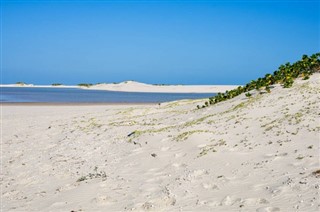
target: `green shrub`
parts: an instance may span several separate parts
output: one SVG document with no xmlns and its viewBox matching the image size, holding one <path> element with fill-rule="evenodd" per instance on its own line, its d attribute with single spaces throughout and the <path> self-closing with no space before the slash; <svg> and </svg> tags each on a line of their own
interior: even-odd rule
<svg viewBox="0 0 320 212">
<path fill-rule="evenodd" d="M 78 86 L 87 87 L 89 87 L 93 85 L 94 84 L 88 83 L 82 83 L 78 84 Z"/>
<path fill-rule="evenodd" d="M 271 74 L 266 74 L 263 78 L 259 78 L 256 80 L 252 80 L 244 86 L 240 86 L 237 88 L 230 91 L 226 91 L 225 93 L 217 93 L 217 95 L 209 98 L 209 101 L 204 103 L 206 104 L 202 106 L 197 106 L 198 109 L 206 107 L 235 97 L 243 93 L 248 97 L 252 95 L 248 92 L 255 89 L 259 90 L 263 88 L 269 93 L 272 91 L 270 85 L 280 83 L 284 88 L 288 88 L 292 86 L 296 78 L 300 77 L 304 80 L 309 79 L 310 75 L 316 72 L 320 72 L 320 53 L 317 53 L 310 56 L 304 55 L 303 54 L 302 59 L 292 64 L 288 63 L 281 65 L 278 69 Z"/>
</svg>

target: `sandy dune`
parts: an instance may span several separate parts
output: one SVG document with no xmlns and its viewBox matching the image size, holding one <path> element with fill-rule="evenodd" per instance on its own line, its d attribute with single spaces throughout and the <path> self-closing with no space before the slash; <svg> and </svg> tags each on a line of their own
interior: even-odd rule
<svg viewBox="0 0 320 212">
<path fill-rule="evenodd" d="M 113 84 L 100 84 L 88 87 L 90 89 L 105 90 L 114 91 L 137 92 L 150 92 L 177 93 L 213 93 L 224 92 L 227 90 L 231 90 L 237 87 L 238 86 L 232 85 L 153 85 L 132 81 L 121 82 L 123 83 Z"/>
<path fill-rule="evenodd" d="M 196 109 L 196 104 L 203 104 L 204 100 L 187 100 L 158 105 L 62 106 L 2 106 L 2 169 L 1 173 L 2 199 L 1 207 L 3 211 L 168 211 L 255 211 L 259 212 L 276 211 L 318 211 L 319 207 L 319 160 L 319 130 L 320 75 L 316 74 L 306 81 L 297 80 L 292 88 L 284 89 L 279 86 L 274 87 L 270 94 L 254 94 L 252 98 L 248 98 L 243 95 L 228 101 L 200 110 Z"/>
</svg>

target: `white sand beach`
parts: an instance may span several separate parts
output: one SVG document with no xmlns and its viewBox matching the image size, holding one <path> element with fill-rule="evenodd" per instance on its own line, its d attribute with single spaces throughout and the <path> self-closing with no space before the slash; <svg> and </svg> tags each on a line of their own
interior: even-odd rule
<svg viewBox="0 0 320 212">
<path fill-rule="evenodd" d="M 185 100 L 155 105 L 81 105 L 77 106 L 35 105 L 2 105 L 1 174 L 1 211 L 175 211 L 255 211 L 260 212 L 283 211 L 319 211 L 319 187 L 320 169 L 319 165 L 320 101 L 320 73 L 315 73 L 308 81 L 296 80 L 292 88 L 285 89 L 278 85 L 271 89 L 271 93 L 260 94 L 257 90 L 250 99 L 243 94 L 233 99 L 202 109 L 196 109 L 197 104 L 202 105 L 205 100 Z M 118 90 L 129 91 L 119 85 L 96 85 L 94 89 Z M 130 84 L 126 87 L 131 91 L 141 91 L 139 87 Z M 163 86 L 157 86 L 159 93 Z"/>
<path fill-rule="evenodd" d="M 127 81 L 119 83 L 105 83 L 93 85 L 88 87 L 84 86 L 80 86 L 74 85 L 71 86 L 67 85 L 51 86 L 53 85 L 44 85 L 22 84 L 4 84 L 0 85 L 0 87 L 24 87 L 45 88 L 78 88 L 96 90 L 118 91 L 125 92 L 143 92 L 166 93 L 213 93 L 224 92 L 228 90 L 231 90 L 239 86 L 236 85 L 155 85 L 147 84 L 139 82 L 131 81 Z"/>
</svg>

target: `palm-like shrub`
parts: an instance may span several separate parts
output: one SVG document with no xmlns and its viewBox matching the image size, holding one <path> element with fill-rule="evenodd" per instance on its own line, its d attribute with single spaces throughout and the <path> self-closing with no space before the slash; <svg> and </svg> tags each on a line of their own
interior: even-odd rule
<svg viewBox="0 0 320 212">
<path fill-rule="evenodd" d="M 264 78 L 259 78 L 256 80 L 252 80 L 244 86 L 240 86 L 237 88 L 230 91 L 226 91 L 225 93 L 217 93 L 217 95 L 209 98 L 209 101 L 204 103 L 206 104 L 201 107 L 198 107 L 199 109 L 230 99 L 239 95 L 245 92 L 247 97 L 249 97 L 252 95 L 248 92 L 255 89 L 259 90 L 264 88 L 266 92 L 271 93 L 271 85 L 280 83 L 284 88 L 288 88 L 292 86 L 296 78 L 300 77 L 304 80 L 309 79 L 310 75 L 316 72 L 320 72 L 320 53 L 316 53 L 309 57 L 303 54 L 302 59 L 293 64 L 287 63 L 279 66 L 278 70 L 274 71 L 273 74 L 266 74 Z"/>
</svg>

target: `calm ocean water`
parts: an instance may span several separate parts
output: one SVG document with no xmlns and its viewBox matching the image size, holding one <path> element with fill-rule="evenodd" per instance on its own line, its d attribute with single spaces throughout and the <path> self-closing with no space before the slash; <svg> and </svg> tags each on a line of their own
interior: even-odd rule
<svg viewBox="0 0 320 212">
<path fill-rule="evenodd" d="M 71 88 L 43 88 L 21 87 L 0 87 L 1 93 L 0 102 L 10 102 L 14 103 L 21 102 L 54 103 L 158 103 L 177 100 L 186 99 L 198 99 L 210 97 L 215 94 L 209 93 L 203 93 L 199 94 L 195 93 L 149 93 L 127 92 L 102 91 L 100 90 L 90 90 Z"/>
</svg>

